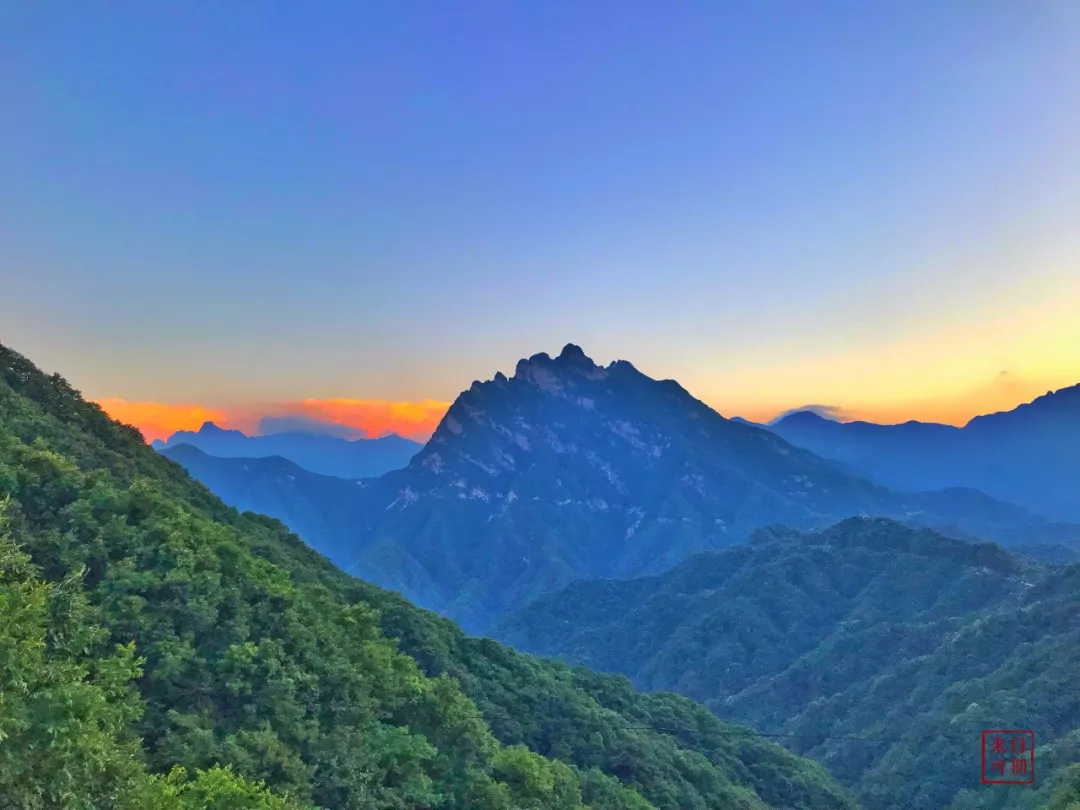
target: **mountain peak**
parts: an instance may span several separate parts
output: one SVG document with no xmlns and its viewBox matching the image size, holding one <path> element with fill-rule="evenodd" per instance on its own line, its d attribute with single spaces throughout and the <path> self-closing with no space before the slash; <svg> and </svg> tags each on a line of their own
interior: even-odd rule
<svg viewBox="0 0 1080 810">
<path fill-rule="evenodd" d="M 609 371 L 641 375 L 641 372 L 629 361 L 620 359 L 612 362 L 608 368 Z"/>
<path fill-rule="evenodd" d="M 794 424 L 809 425 L 816 425 L 828 422 L 836 422 L 814 410 L 806 409 L 793 412 L 790 412 L 775 420 L 770 424 L 777 425 L 790 425 Z"/>
<path fill-rule="evenodd" d="M 543 367 L 551 364 L 551 357 L 545 352 L 540 352 L 529 357 L 520 359 L 516 364 L 514 376 L 515 379 L 528 379 L 531 375 L 533 369 L 537 367 Z"/>
<path fill-rule="evenodd" d="M 589 360 L 580 346 L 572 343 L 567 343 L 558 356 L 558 360 Z"/>
<path fill-rule="evenodd" d="M 240 432 L 236 431 L 224 429 L 218 426 L 213 421 L 205 421 L 198 431 L 199 434 L 204 436 L 228 434 Z"/>
<path fill-rule="evenodd" d="M 574 386 L 573 377 L 583 377 L 594 380 L 606 378 L 607 373 L 585 354 L 579 346 L 569 342 L 554 360 L 544 351 L 525 359 L 519 360 L 515 369 L 514 379 L 529 382 L 550 393 L 563 394 L 567 385 Z"/>
</svg>

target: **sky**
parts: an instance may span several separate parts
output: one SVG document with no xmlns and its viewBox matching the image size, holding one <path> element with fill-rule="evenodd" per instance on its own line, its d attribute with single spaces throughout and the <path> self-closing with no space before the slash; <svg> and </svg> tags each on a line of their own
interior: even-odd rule
<svg viewBox="0 0 1080 810">
<path fill-rule="evenodd" d="M 0 7 L 0 339 L 153 438 L 208 419 L 254 431 L 264 417 L 300 416 L 345 424 L 371 435 L 392 431 L 423 439 L 458 392 L 529 355 L 576 342 L 599 363 L 626 358 L 652 377 L 673 378 L 723 414 L 762 420 L 810 403 L 849 419 L 963 421 L 1080 381 L 1080 3 L 1069 0 L 698 3 L 482 0 L 178 3 L 10 0 Z"/>
</svg>

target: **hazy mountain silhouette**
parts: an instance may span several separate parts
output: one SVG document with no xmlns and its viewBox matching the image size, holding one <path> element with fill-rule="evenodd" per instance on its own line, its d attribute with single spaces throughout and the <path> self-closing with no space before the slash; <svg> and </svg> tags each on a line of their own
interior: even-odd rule
<svg viewBox="0 0 1080 810">
<path fill-rule="evenodd" d="M 1080 385 L 1049 393 L 1016 409 L 974 418 L 962 427 L 912 421 L 897 425 L 881 425 L 865 422 L 839 423 L 805 411 L 789 415 L 767 428 L 792 443 L 858 470 L 887 486 L 905 489 L 931 489 L 958 486 L 975 488 L 994 496 L 1016 502 L 1055 520 L 1080 520 Z"/>
<path fill-rule="evenodd" d="M 360 478 L 380 475 L 388 471 L 404 467 L 422 445 L 411 440 L 395 435 L 374 439 L 348 439 L 326 433 L 330 428 L 322 427 L 317 420 L 289 417 L 284 419 L 263 420 L 272 429 L 282 427 L 307 427 L 321 432 L 277 432 L 266 435 L 249 436 L 238 430 L 223 429 L 210 422 L 205 423 L 198 432 L 182 431 L 175 433 L 165 442 L 155 441 L 152 446 L 159 450 L 185 444 L 193 446 L 212 456 L 224 458 L 266 458 L 276 456 L 291 460 L 304 469 L 315 473 L 346 478 Z"/>
<path fill-rule="evenodd" d="M 352 551 L 346 541 L 352 534 L 353 492 L 358 486 L 357 481 L 314 473 L 281 456 L 261 458 L 225 458 L 209 455 L 191 444 L 180 444 L 160 450 L 161 454 L 185 467 L 189 473 L 227 503 L 237 509 L 275 516 L 331 560 L 342 560 Z"/>
<path fill-rule="evenodd" d="M 369 438 L 365 431 L 347 425 L 314 418 L 299 414 L 282 416 L 267 416 L 260 419 L 258 426 L 258 433 L 264 436 L 273 434 L 290 433 L 299 433 L 323 435 L 352 440 Z"/>
</svg>

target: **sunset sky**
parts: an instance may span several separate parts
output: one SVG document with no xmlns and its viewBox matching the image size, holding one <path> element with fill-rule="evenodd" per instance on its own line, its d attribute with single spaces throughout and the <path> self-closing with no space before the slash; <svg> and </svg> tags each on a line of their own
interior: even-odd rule
<svg viewBox="0 0 1080 810">
<path fill-rule="evenodd" d="M 353 426 L 373 436 L 390 430 L 423 439 L 458 392 L 531 354 L 578 342 L 598 363 L 627 358 L 649 375 L 674 379 L 724 414 L 763 420 L 809 403 L 835 409 L 843 419 L 963 421 L 1080 381 L 1080 7 L 1075 0 L 743 3 L 412 1 L 325 4 L 198 1 L 175 4 L 81 0 L 45 4 L 18 0 L 0 6 L 0 339 L 153 438 L 209 419 L 253 432 L 265 416 L 299 415 Z"/>
</svg>

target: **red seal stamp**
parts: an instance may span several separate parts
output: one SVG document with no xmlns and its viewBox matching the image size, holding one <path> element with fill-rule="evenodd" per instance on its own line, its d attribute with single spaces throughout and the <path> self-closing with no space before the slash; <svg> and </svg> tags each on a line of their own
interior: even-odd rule
<svg viewBox="0 0 1080 810">
<path fill-rule="evenodd" d="M 982 783 L 987 784 L 1030 784 L 1034 783 L 1035 767 L 1035 745 L 1034 732 L 1030 730 L 983 730 L 981 748 L 982 758 Z"/>
</svg>

